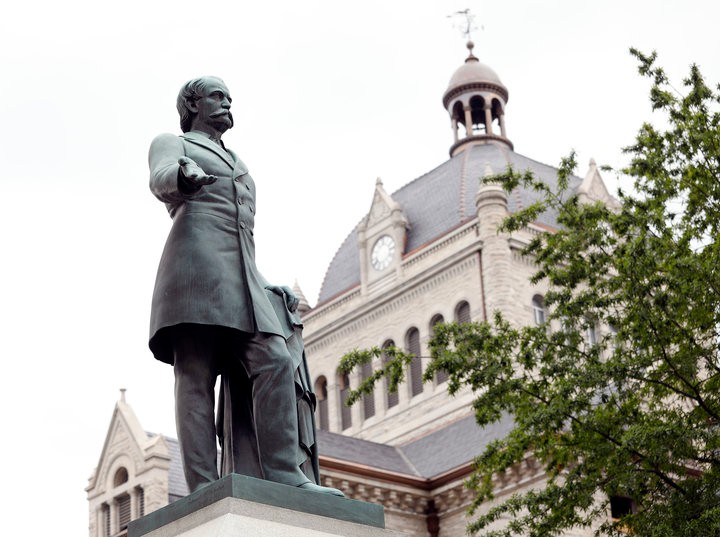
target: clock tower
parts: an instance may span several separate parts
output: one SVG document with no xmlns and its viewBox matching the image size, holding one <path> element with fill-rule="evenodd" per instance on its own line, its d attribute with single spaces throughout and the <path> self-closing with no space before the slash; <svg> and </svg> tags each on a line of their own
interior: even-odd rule
<svg viewBox="0 0 720 537">
<path fill-rule="evenodd" d="M 384 189 L 382 182 L 378 177 L 370 210 L 358 226 L 358 251 L 360 259 L 361 287 L 362 294 L 373 294 L 396 281 L 401 275 L 401 260 L 405 248 L 407 231 L 409 227 L 408 220 L 401 207 Z"/>
</svg>

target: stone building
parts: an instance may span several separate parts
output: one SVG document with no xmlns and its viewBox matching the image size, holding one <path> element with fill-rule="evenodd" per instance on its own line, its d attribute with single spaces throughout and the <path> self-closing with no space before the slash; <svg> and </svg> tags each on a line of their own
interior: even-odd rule
<svg viewBox="0 0 720 537">
<path fill-rule="evenodd" d="M 496 309 L 517 325 L 544 321 L 543 286 L 528 282 L 534 267 L 519 251 L 535 234 L 557 227 L 556 215 L 547 212 L 521 232 L 511 235 L 498 233 L 497 226 L 506 215 L 534 201 L 534 194 L 521 188 L 507 195 L 498 185 L 483 184 L 480 179 L 511 166 L 518 171 L 529 170 L 553 187 L 556 183 L 556 169 L 515 152 L 505 117 L 509 93 L 495 72 L 473 55 L 472 43 L 468 43 L 469 56 L 452 76 L 442 100 L 449 117 L 451 137 L 450 159 L 389 195 L 378 179 L 368 211 L 339 247 L 326 272 L 317 305 L 312 308 L 302 299 L 305 344 L 318 398 L 319 449 L 323 484 L 339 488 L 353 498 L 384 504 L 387 526 L 412 536 L 451 537 L 465 535 L 466 508 L 472 498 L 462 483 L 471 472 L 472 461 L 488 442 L 505 434 L 511 425 L 509 419 L 482 430 L 476 426 L 470 406 L 472 394 L 467 391 L 449 397 L 445 377 L 439 374 L 432 383 L 423 384 L 420 377 L 428 362 L 427 342 L 437 322 L 486 320 Z M 144 433 L 130 407 L 121 399 L 116 406 L 100 461 L 87 487 L 90 512 L 90 537 L 120 536 L 127 521 L 186 494 L 176 440 Z M 352 376 L 337 374 L 339 359 L 350 349 L 393 344 L 406 349 L 416 356 L 398 393 L 379 390 L 350 409 L 343 404 L 345 393 L 371 371 L 369 367 Z M 542 483 L 542 471 L 530 460 L 498 480 L 498 498 Z M 585 178 L 573 177 L 570 185 L 582 198 L 614 203 L 592 161 Z"/>
<path fill-rule="evenodd" d="M 463 536 L 469 498 L 461 483 L 469 474 L 471 461 L 487 443 L 508 430 L 507 422 L 480 431 L 473 421 L 470 391 L 448 396 L 446 379 L 439 374 L 432 383 L 421 383 L 422 373 L 429 362 L 427 344 L 436 322 L 485 320 L 497 310 L 517 326 L 544 321 L 543 284 L 532 285 L 529 280 L 535 268 L 519 251 L 535 234 L 557 228 L 556 214 L 546 213 L 525 229 L 511 236 L 498 232 L 498 225 L 507 215 L 535 201 L 536 194 L 521 187 L 508 194 L 497 185 L 481 183 L 482 178 L 512 167 L 517 171 L 529 170 L 555 188 L 558 170 L 515 152 L 505 115 L 509 92 L 495 72 L 473 55 L 473 43 L 468 43 L 469 55 L 452 76 L 441 101 L 448 113 L 452 136 L 449 160 L 389 195 L 378 180 L 369 210 L 339 247 L 325 275 L 317 305 L 303 315 L 305 340 L 319 402 L 318 423 L 325 430 L 395 448 L 409 465 L 405 469 L 384 467 L 381 458 L 368 454 L 362 462 L 376 471 L 383 469 L 409 477 L 415 470 L 413 490 L 406 489 L 403 502 L 390 502 L 382 495 L 389 521 L 413 535 Z M 415 354 L 404 385 L 394 394 L 381 389 L 351 408 L 342 404 L 346 393 L 374 368 L 370 367 L 349 376 L 337 374 L 338 359 L 351 349 L 393 344 Z M 573 177 L 570 186 L 582 199 L 615 204 L 593 161 L 585 178 Z M 509 494 L 543 479 L 539 470 L 529 461 L 499 485 L 498 496 Z M 402 481 L 393 482 L 389 473 L 379 480 L 392 488 Z M 358 484 L 372 502 L 366 483 Z M 358 495 L 352 484 L 348 492 Z M 384 485 L 372 482 L 381 491 Z"/>
<path fill-rule="evenodd" d="M 89 537 L 106 537 L 125 534 L 129 522 L 187 495 L 188 491 L 183 472 L 177 440 L 163 436 L 145 432 L 131 407 L 125 402 L 124 392 L 117 404 L 112 415 L 99 461 L 90 478 L 86 489 L 89 505 Z"/>
</svg>

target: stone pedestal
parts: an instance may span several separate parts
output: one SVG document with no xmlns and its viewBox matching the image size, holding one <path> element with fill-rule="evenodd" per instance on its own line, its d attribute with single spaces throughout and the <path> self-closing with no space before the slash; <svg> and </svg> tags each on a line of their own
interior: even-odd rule
<svg viewBox="0 0 720 537">
<path fill-rule="evenodd" d="M 382 506 L 303 490 L 297 488 L 240 475 L 232 474 L 186 497 L 130 523 L 127 537 L 235 537 L 242 536 L 265 537 L 405 537 L 401 533 L 384 529 L 384 512 Z"/>
</svg>

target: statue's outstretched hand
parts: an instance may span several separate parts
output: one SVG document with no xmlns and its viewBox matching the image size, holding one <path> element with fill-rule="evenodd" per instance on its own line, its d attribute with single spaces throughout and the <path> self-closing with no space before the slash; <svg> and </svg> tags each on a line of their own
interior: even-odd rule
<svg viewBox="0 0 720 537">
<path fill-rule="evenodd" d="M 287 307 L 290 312 L 295 312 L 297 308 L 299 303 L 299 299 L 295 295 L 292 290 L 292 289 L 286 286 L 281 286 L 269 285 L 265 288 L 278 295 L 283 296 Z"/>
<path fill-rule="evenodd" d="M 198 187 L 211 184 L 217 180 L 216 176 L 207 174 L 190 158 L 183 156 L 178 159 L 178 163 L 180 166 L 180 171 L 187 182 Z"/>
</svg>

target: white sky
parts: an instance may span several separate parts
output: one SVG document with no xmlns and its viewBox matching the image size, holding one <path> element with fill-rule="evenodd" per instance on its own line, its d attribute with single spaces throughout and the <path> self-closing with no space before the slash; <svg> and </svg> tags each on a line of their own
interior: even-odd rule
<svg viewBox="0 0 720 537">
<path fill-rule="evenodd" d="M 627 48 L 657 49 L 662 63 L 678 83 L 691 62 L 697 62 L 712 83 L 720 81 L 717 1 L 557 1 L 296 1 L 251 2 L 115 1 L 13 2 L 0 16 L 0 171 L 2 259 L 0 266 L 0 358 L 3 364 L 0 385 L 3 439 L 0 443 L 4 499 L 3 530 L 10 535 L 87 535 L 87 505 L 83 489 L 100 453 L 119 388 L 128 388 L 127 398 L 146 429 L 174 436 L 172 368 L 154 361 L 146 345 L 150 299 L 157 264 L 171 221 L 147 188 L 147 148 L 155 134 L 180 131 L 174 104 L 179 86 L 192 77 L 211 73 L 223 78 L 232 92 L 236 126 L 224 139 L 248 165 L 260 191 L 257 224 L 258 265 L 269 281 L 291 285 L 297 278 L 311 304 L 315 303 L 326 267 L 341 242 L 368 209 L 378 175 L 389 193 L 445 161 L 453 137 L 440 100 L 450 77 L 466 56 L 465 42 L 446 15 L 469 6 L 478 15 L 475 54 L 497 72 L 510 91 L 505 122 L 517 152 L 553 166 L 574 147 L 584 176 L 589 158 L 618 167 L 623 161 L 619 148 L 630 143 L 642 121 L 650 118 L 646 82 L 639 78 Z"/>
</svg>

